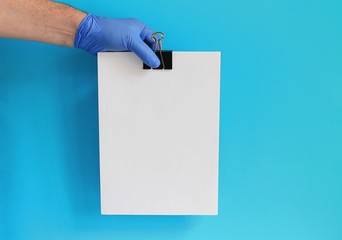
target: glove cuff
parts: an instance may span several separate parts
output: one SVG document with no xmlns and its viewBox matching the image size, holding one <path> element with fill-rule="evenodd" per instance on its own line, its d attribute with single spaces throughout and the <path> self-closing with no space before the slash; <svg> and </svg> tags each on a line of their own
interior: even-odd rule
<svg viewBox="0 0 342 240">
<path fill-rule="evenodd" d="M 75 36 L 74 47 L 77 48 L 84 50 L 92 54 L 96 55 L 98 51 L 102 51 L 102 49 L 98 43 L 98 36 L 97 36 L 100 31 L 101 28 L 98 21 L 98 17 L 95 16 L 91 14 L 88 14 L 81 22 L 79 25 Z"/>
<path fill-rule="evenodd" d="M 91 29 L 92 21 L 92 14 L 88 14 L 80 23 L 77 29 L 74 42 L 74 47 L 76 48 L 80 48 L 80 44 L 84 36 L 88 34 L 90 29 Z"/>
</svg>

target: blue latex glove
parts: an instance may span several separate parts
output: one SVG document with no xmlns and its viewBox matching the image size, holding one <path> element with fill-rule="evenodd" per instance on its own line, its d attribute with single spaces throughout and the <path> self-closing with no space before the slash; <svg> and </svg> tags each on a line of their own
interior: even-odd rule
<svg viewBox="0 0 342 240">
<path fill-rule="evenodd" d="M 92 54 L 97 54 L 98 52 L 117 51 L 132 51 L 142 59 L 142 61 L 153 68 L 160 66 L 160 61 L 151 48 L 153 44 L 152 35 L 153 31 L 143 23 L 136 19 L 120 19 L 100 17 L 89 14 L 82 20 L 79 26 L 75 38 L 75 47 L 86 51 Z"/>
</svg>

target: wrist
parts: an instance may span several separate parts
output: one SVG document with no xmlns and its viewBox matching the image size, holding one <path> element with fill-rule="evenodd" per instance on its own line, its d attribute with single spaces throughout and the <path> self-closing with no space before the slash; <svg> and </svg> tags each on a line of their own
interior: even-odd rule
<svg viewBox="0 0 342 240">
<path fill-rule="evenodd" d="M 53 16 L 52 18 L 48 18 L 48 20 L 46 23 L 46 27 L 49 34 L 51 34 L 51 40 L 54 41 L 53 43 L 60 45 L 72 47 L 74 46 L 74 41 L 76 32 L 79 25 L 81 21 L 85 18 L 87 14 L 76 9 L 60 3 L 50 2 L 49 15 Z"/>
</svg>

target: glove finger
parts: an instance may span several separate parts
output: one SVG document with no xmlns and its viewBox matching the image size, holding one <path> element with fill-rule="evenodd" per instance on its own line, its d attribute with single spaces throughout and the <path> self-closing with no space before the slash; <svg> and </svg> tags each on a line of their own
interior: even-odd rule
<svg viewBox="0 0 342 240">
<path fill-rule="evenodd" d="M 151 67 L 154 68 L 158 67 L 160 65 L 160 61 L 159 59 L 149 46 L 140 38 L 136 38 L 132 43 L 130 50 L 136 54 L 141 60 Z"/>
<path fill-rule="evenodd" d="M 145 26 L 141 33 L 141 38 L 150 46 L 152 46 L 154 44 L 154 40 L 152 38 L 153 31 L 147 26 Z"/>
</svg>

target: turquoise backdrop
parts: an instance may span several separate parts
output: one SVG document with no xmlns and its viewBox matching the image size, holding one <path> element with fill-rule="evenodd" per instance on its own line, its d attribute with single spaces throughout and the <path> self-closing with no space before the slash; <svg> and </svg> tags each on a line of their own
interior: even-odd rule
<svg viewBox="0 0 342 240">
<path fill-rule="evenodd" d="M 183 216 L 100 216 L 97 86 L 97 61 L 95 57 L 79 50 L 26 41 L 0 39 L 0 240 L 46 240 L 130 239 L 245 240 L 342 240 L 342 0 L 258 0 L 214 0 L 210 1 L 194 0 L 157 1 L 153 0 L 104 0 L 92 1 L 68 0 L 67 3 L 97 15 L 112 17 L 136 17 L 148 24 L 152 29 L 166 32 L 164 47 L 172 50 L 222 50 L 220 157 L 219 217 Z"/>
</svg>

